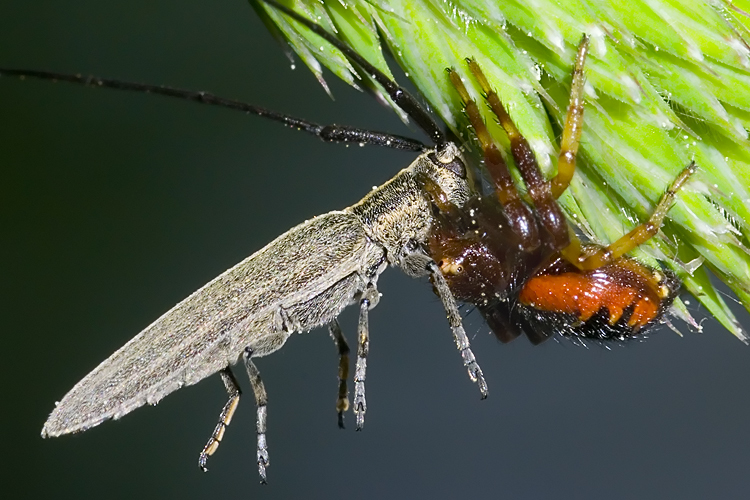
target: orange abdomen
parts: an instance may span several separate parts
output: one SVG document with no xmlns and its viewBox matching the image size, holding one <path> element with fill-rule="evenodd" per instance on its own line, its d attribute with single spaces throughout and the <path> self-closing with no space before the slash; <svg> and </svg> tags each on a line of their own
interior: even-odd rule
<svg viewBox="0 0 750 500">
<path fill-rule="evenodd" d="M 569 265 L 562 269 L 545 269 L 526 282 L 518 296 L 518 306 L 525 308 L 530 308 L 538 312 L 556 313 L 574 316 L 582 327 L 597 314 L 611 326 L 619 325 L 625 337 L 628 329 L 634 334 L 660 317 L 665 308 L 671 304 L 679 288 L 679 282 L 670 274 L 656 271 L 629 258 L 622 258 L 597 270 L 582 272 Z"/>
</svg>

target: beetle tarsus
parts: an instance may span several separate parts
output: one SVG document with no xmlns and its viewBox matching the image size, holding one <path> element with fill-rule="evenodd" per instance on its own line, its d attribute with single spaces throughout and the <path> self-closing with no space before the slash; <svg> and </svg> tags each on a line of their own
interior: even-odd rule
<svg viewBox="0 0 750 500">
<path fill-rule="evenodd" d="M 229 399 L 223 408 L 220 414 L 219 420 L 211 436 L 201 452 L 199 458 L 199 466 L 203 472 L 207 472 L 206 462 L 209 456 L 213 455 L 217 449 L 231 420 L 240 400 L 241 391 L 237 382 L 230 368 L 228 367 L 220 372 L 226 390 L 229 396 Z"/>
</svg>

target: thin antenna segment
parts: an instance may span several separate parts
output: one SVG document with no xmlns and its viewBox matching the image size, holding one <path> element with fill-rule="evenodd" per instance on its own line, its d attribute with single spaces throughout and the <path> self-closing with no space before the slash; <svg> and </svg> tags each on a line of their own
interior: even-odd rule
<svg viewBox="0 0 750 500">
<path fill-rule="evenodd" d="M 345 126 L 331 125 L 322 125 L 240 101 L 223 98 L 207 92 L 187 90 L 164 86 L 137 83 L 97 77 L 92 75 L 87 76 L 32 70 L 6 69 L 0 68 L 0 76 L 30 77 L 47 80 L 68 82 L 93 87 L 100 87 L 154 94 L 184 99 L 204 104 L 236 110 L 270 119 L 281 123 L 288 127 L 312 134 L 327 142 L 351 142 L 389 147 L 395 149 L 420 152 L 429 149 L 426 145 L 414 139 L 403 136 Z"/>
<path fill-rule="evenodd" d="M 302 24 L 338 49 L 370 75 L 388 92 L 390 98 L 408 115 L 412 118 L 437 146 L 442 146 L 448 141 L 440 127 L 411 94 L 370 63 L 350 47 L 320 26 L 289 8 L 278 3 L 274 0 L 258 0 L 275 8 Z"/>
</svg>

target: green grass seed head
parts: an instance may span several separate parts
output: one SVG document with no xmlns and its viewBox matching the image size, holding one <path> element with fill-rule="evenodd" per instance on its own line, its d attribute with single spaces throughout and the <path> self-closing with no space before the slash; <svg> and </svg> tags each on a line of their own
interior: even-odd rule
<svg viewBox="0 0 750 500">
<path fill-rule="evenodd" d="M 570 188 L 561 200 L 570 218 L 600 243 L 612 241 L 646 218 L 669 183 L 693 159 L 700 170 L 680 194 L 659 236 L 637 250 L 636 256 L 655 266 L 657 260 L 675 269 L 689 290 L 723 326 L 742 340 L 746 334 L 709 279 L 709 270 L 730 287 L 746 308 L 750 306 L 750 146 L 750 0 L 634 0 L 627 2 L 611 0 L 454 0 L 450 2 L 421 0 L 361 0 L 345 1 L 294 0 L 281 2 L 326 27 L 387 74 L 391 74 L 382 52 L 389 51 L 437 115 L 463 140 L 471 140 L 459 101 L 444 70 L 450 66 L 465 74 L 465 57 L 477 59 L 517 125 L 535 151 L 542 169 L 549 175 L 555 173 L 558 147 L 557 136 L 564 120 L 575 52 L 582 33 L 591 35 L 591 48 L 587 65 L 586 112 L 577 172 Z M 326 88 L 321 65 L 350 84 L 375 90 L 385 102 L 391 102 L 366 75 L 360 75 L 340 52 L 298 24 L 263 5 L 255 5 L 268 24 L 281 35 Z M 507 146 L 507 139 L 484 106 L 480 106 L 495 140 Z M 475 98 L 481 98 L 481 92 L 469 77 L 464 81 Z M 677 314 L 688 319 L 683 303 L 675 304 Z"/>
</svg>

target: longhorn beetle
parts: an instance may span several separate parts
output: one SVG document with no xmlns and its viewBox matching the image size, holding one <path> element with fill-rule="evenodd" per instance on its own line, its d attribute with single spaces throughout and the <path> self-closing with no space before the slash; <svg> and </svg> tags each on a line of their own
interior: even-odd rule
<svg viewBox="0 0 750 500">
<path fill-rule="evenodd" d="M 252 359 L 278 349 L 292 333 L 327 324 L 341 349 L 342 367 L 346 349 L 335 318 L 344 306 L 356 302 L 360 308 L 357 370 L 355 374 L 354 409 L 358 428 L 362 428 L 366 408 L 364 388 L 368 335 L 368 311 L 378 302 L 377 278 L 388 264 L 396 265 L 412 276 L 429 275 L 448 315 L 453 334 L 471 379 L 477 382 L 482 398 L 487 396 L 486 382 L 469 346 L 451 289 L 427 245 L 436 213 L 461 210 L 472 197 L 460 152 L 412 97 L 321 28 L 285 8 L 267 1 L 330 41 L 379 82 L 436 144 L 431 148 L 408 138 L 344 127 L 318 127 L 308 122 L 204 94 L 100 79 L 21 70 L 2 70 L 2 74 L 31 76 L 170 95 L 227 106 L 262 115 L 305 130 L 326 140 L 384 145 L 422 152 L 412 164 L 351 208 L 323 215 L 296 227 L 211 282 L 173 308 L 87 376 L 61 401 L 43 428 L 43 435 L 52 436 L 84 430 L 109 418 L 117 418 L 146 403 L 153 403 L 184 385 L 189 385 L 219 371 L 230 396 L 217 426 L 200 457 L 201 468 L 219 444 L 239 399 L 239 389 L 229 366 L 242 358 L 251 380 L 258 409 L 258 467 L 264 482 L 268 457 L 265 441 L 266 392 Z M 340 391 L 339 415 L 347 408 L 346 390 Z"/>
</svg>

